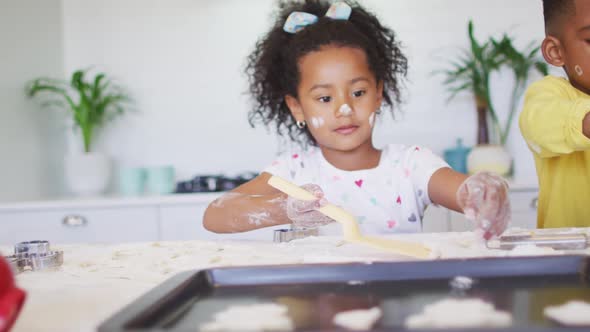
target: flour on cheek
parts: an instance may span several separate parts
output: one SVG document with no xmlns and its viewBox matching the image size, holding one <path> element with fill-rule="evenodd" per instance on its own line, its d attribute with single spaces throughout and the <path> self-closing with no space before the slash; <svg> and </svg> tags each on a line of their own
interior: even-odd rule
<svg viewBox="0 0 590 332">
<path fill-rule="evenodd" d="M 578 76 L 583 76 L 584 72 L 582 68 L 578 65 L 577 64 L 574 68 L 575 71 Z"/>
<path fill-rule="evenodd" d="M 311 119 L 311 123 L 314 128 L 319 128 L 323 126 L 325 122 L 323 118 L 321 117 L 312 117 Z"/>
<path fill-rule="evenodd" d="M 369 119 L 369 123 L 371 128 L 373 128 L 375 120 L 375 112 L 374 112 L 370 114 Z"/>
</svg>

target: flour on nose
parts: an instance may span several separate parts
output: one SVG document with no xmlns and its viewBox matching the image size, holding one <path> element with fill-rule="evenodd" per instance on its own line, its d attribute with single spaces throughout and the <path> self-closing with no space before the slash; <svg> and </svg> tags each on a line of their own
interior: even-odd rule
<svg viewBox="0 0 590 332">
<path fill-rule="evenodd" d="M 347 104 L 343 104 L 339 109 L 339 113 L 346 116 L 352 114 L 353 111 L 351 107 Z"/>
</svg>

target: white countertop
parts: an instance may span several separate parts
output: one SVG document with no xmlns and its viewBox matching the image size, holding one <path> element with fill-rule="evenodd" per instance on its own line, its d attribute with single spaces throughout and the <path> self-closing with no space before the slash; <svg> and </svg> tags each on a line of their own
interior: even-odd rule
<svg viewBox="0 0 590 332">
<path fill-rule="evenodd" d="M 74 197 L 68 197 L 45 200 L 19 201 L 13 202 L 0 202 L 0 213 L 5 212 L 13 212 L 60 209 L 99 208 L 127 207 L 140 206 L 152 206 L 156 205 L 161 206 L 185 204 L 207 204 L 223 194 L 225 192 L 216 192 L 213 193 L 168 194 L 170 195 L 152 196 L 148 195 L 142 196 L 133 196 L 129 197 L 123 196 Z M 537 191 L 539 186 L 535 183 L 526 183 L 513 180 L 509 180 L 510 190 L 515 192 L 530 191 Z"/>
<path fill-rule="evenodd" d="M 207 204 L 224 193 L 219 192 L 214 193 L 202 193 L 180 194 L 175 194 L 156 196 L 134 196 L 130 197 L 122 196 L 79 197 L 75 198 L 68 198 L 49 200 L 28 201 L 20 202 L 10 202 L 0 203 L 0 212 L 12 212 L 41 210 L 81 208 L 123 207 L 165 205 L 192 204 Z"/>
<path fill-rule="evenodd" d="M 94 331 L 100 323 L 141 295 L 179 271 L 224 266 L 317 263 L 384 261 L 399 261 L 407 258 L 377 251 L 370 248 L 344 243 L 341 239 L 332 237 L 313 237 L 288 243 L 278 244 L 266 242 L 232 242 L 228 241 L 210 242 L 201 241 L 181 242 L 169 242 L 110 245 L 82 245 L 52 246 L 64 250 L 64 264 L 59 271 L 27 272 L 17 275 L 17 284 L 26 291 L 28 297 L 13 332 L 36 331 Z M 474 237 L 473 233 L 444 233 L 399 235 L 394 237 L 406 240 L 423 242 L 440 251 L 442 258 L 458 258 L 513 255 L 518 252 L 492 251 Z M 562 254 L 562 252 L 540 250 L 535 254 Z M 4 247 L 0 249 L 4 255 L 10 253 L 10 248 Z M 590 255 L 590 250 L 580 252 Z"/>
</svg>

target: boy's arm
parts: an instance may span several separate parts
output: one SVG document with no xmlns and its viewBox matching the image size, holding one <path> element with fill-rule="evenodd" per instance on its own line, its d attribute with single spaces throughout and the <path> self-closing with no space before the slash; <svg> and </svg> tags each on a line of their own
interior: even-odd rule
<svg viewBox="0 0 590 332">
<path fill-rule="evenodd" d="M 203 219 L 203 225 L 208 230 L 217 233 L 230 233 L 243 232 L 266 227 L 290 223 L 285 207 L 288 196 L 266 184 L 271 175 L 267 173 L 263 173 L 254 179 L 225 194 L 211 203 L 206 210 Z"/>
<path fill-rule="evenodd" d="M 519 123 L 521 131 L 530 149 L 541 158 L 548 158 L 579 151 L 590 149 L 590 98 L 568 98 L 567 82 L 556 78 L 547 78 L 532 85 L 527 92 L 525 98 L 524 110 L 521 114 Z"/>
<path fill-rule="evenodd" d="M 583 121 L 583 133 L 586 137 L 590 138 L 590 112 L 588 113 L 587 113 Z"/>
</svg>

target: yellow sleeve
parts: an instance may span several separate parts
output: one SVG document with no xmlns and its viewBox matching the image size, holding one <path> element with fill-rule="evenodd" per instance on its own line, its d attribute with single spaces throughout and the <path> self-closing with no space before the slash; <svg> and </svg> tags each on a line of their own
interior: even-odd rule
<svg viewBox="0 0 590 332">
<path fill-rule="evenodd" d="M 586 98 L 574 88 L 566 80 L 555 77 L 547 77 L 530 86 L 525 95 L 524 108 L 519 119 L 519 123 L 522 134 L 531 150 L 541 158 L 548 158 L 579 151 L 590 149 L 590 139 L 583 134 L 583 119 L 590 111 L 590 97 Z"/>
</svg>

